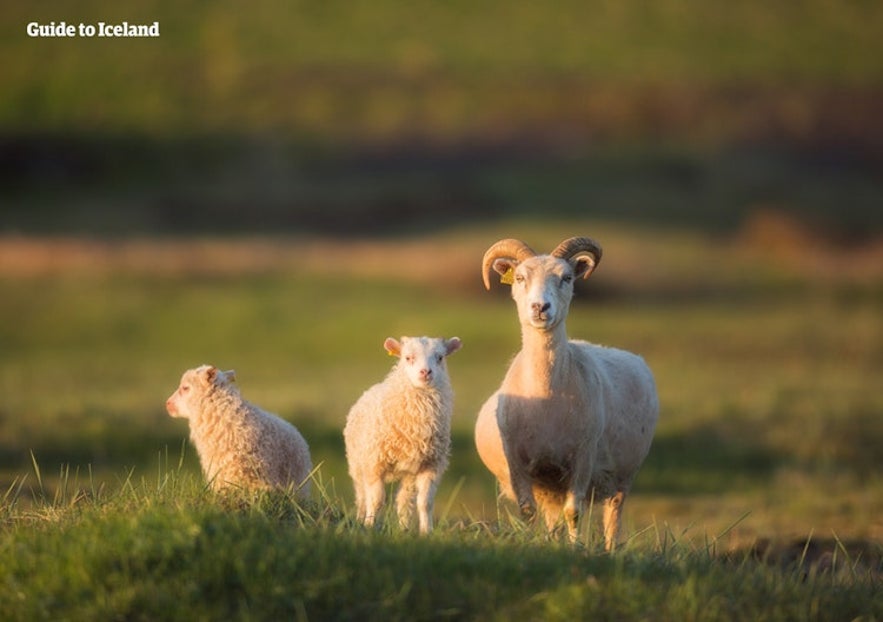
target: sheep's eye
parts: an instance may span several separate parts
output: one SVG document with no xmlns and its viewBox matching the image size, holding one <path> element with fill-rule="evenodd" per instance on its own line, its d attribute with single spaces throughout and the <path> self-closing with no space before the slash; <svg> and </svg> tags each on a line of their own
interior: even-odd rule
<svg viewBox="0 0 883 622">
<path fill-rule="evenodd" d="M 414 362 L 414 356 L 412 355 L 407 355 L 405 358 L 406 362 L 409 363 L 409 364 Z"/>
<path fill-rule="evenodd" d="M 564 284 L 571 283 L 573 279 L 573 276 L 568 274 L 563 277 L 562 278 L 562 283 Z"/>
<path fill-rule="evenodd" d="M 441 363 L 443 360 L 443 355 L 438 355 L 437 358 L 437 362 Z"/>
<path fill-rule="evenodd" d="M 515 277 L 515 281 L 518 283 L 523 283 L 525 279 L 525 277 L 524 276 L 520 274 L 516 274 Z"/>
<path fill-rule="evenodd" d="M 183 385 L 181 388 L 181 392 L 184 393 L 189 392 L 190 388 L 190 386 L 188 385 Z"/>
</svg>

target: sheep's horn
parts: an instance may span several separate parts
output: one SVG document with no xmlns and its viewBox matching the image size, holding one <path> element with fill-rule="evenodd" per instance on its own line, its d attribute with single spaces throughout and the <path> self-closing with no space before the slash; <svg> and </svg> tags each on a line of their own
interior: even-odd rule
<svg viewBox="0 0 883 622">
<path fill-rule="evenodd" d="M 482 274 L 485 287 L 490 290 L 490 273 L 494 261 L 499 258 L 508 258 L 515 259 L 519 262 L 537 255 L 527 244 L 520 240 L 510 238 L 500 240 L 491 246 L 484 255 L 482 263 Z"/>
<path fill-rule="evenodd" d="M 590 238 L 584 237 L 572 237 L 561 242 L 550 254 L 555 257 L 561 258 L 568 261 L 576 256 L 586 254 L 592 256 L 593 264 L 591 268 L 585 273 L 584 278 L 588 277 L 600 261 L 602 256 L 602 251 L 601 247 L 597 242 Z"/>
</svg>

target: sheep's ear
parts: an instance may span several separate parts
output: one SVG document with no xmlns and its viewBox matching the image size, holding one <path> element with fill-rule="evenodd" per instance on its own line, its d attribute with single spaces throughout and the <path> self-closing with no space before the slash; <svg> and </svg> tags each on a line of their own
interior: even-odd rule
<svg viewBox="0 0 883 622">
<path fill-rule="evenodd" d="M 453 337 L 446 340 L 445 344 L 446 346 L 446 355 L 450 355 L 459 350 L 462 346 L 461 340 L 457 337 Z"/>
<path fill-rule="evenodd" d="M 397 340 L 389 336 L 384 342 L 384 347 L 390 356 L 400 357 L 401 353 L 401 343 Z"/>
<path fill-rule="evenodd" d="M 514 281 L 514 271 L 519 262 L 508 258 L 497 258 L 492 265 L 493 269 L 499 274 L 501 275 L 501 283 L 511 285 Z"/>
<path fill-rule="evenodd" d="M 208 366 L 205 371 L 205 375 L 206 379 L 209 383 L 214 383 L 218 373 L 218 369 L 214 366 Z"/>
<path fill-rule="evenodd" d="M 586 279 L 593 273 L 597 265 L 596 259 L 591 255 L 582 255 L 572 259 L 572 264 L 574 271 L 576 277 Z"/>
<path fill-rule="evenodd" d="M 228 370 L 224 372 L 223 371 L 225 379 L 229 382 L 235 382 L 236 380 L 236 374 L 235 370 Z"/>
</svg>

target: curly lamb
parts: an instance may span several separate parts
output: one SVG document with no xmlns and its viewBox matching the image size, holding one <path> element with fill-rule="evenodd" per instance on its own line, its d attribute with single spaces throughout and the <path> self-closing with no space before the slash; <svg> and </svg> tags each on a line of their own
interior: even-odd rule
<svg viewBox="0 0 883 622">
<path fill-rule="evenodd" d="M 232 371 L 222 371 L 212 365 L 204 365 L 184 372 L 177 390 L 166 400 L 166 409 L 171 416 L 189 419 L 190 437 L 197 450 L 203 472 L 213 490 L 236 488 L 259 489 L 294 487 L 299 497 L 308 498 L 310 491 L 309 477 L 312 465 L 308 444 L 298 430 L 291 424 L 243 399 L 237 387 L 233 385 L 236 374 Z"/>
<path fill-rule="evenodd" d="M 391 338 L 385 340 L 384 347 L 390 355 L 400 358 L 384 381 L 367 389 L 350 410 L 344 431 L 347 461 L 354 484 L 358 519 L 371 527 L 384 502 L 385 483 L 401 481 L 395 501 L 400 525 L 405 529 L 410 525 L 415 494 L 420 534 L 431 532 L 433 502 L 437 487 L 449 461 L 453 392 L 446 366 L 446 358 L 462 347 L 459 338 L 402 337 L 401 341 Z"/>
</svg>

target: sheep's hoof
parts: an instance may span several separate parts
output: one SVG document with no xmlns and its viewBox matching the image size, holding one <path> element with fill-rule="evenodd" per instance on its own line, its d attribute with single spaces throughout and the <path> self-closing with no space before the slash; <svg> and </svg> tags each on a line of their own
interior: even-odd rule
<svg viewBox="0 0 883 622">
<path fill-rule="evenodd" d="M 529 504 L 524 504 L 520 506 L 520 511 L 522 519 L 528 523 L 532 523 L 536 516 L 536 508 Z"/>
</svg>

